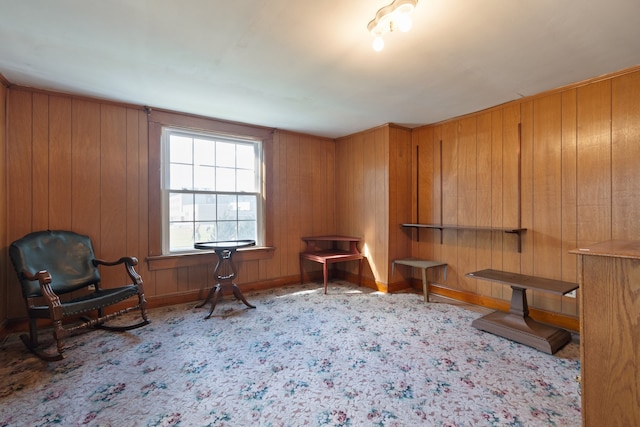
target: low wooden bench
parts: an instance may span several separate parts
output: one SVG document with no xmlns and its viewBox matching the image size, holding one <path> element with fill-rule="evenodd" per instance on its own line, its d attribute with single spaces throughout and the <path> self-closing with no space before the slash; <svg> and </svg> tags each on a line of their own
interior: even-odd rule
<svg viewBox="0 0 640 427">
<path fill-rule="evenodd" d="M 578 288 L 578 284 L 574 283 L 519 274 L 490 269 L 486 269 L 466 274 L 466 276 L 510 285 L 512 289 L 511 305 L 508 313 L 497 311 L 488 314 L 473 321 L 471 325 L 478 329 L 495 334 L 537 349 L 547 353 L 552 354 L 571 341 L 571 334 L 566 330 L 542 324 L 529 317 L 528 306 L 526 296 L 526 289 L 563 295 Z"/>
<path fill-rule="evenodd" d="M 408 258 L 404 259 L 397 259 L 392 262 L 392 270 L 391 274 L 393 277 L 395 266 L 396 264 L 409 266 L 413 268 L 418 268 L 422 269 L 422 280 L 424 299 L 425 302 L 429 302 L 428 289 L 427 275 L 427 271 L 431 268 L 442 266 L 444 267 L 444 279 L 446 282 L 447 267 L 447 263 L 436 261 L 414 258 Z"/>
</svg>

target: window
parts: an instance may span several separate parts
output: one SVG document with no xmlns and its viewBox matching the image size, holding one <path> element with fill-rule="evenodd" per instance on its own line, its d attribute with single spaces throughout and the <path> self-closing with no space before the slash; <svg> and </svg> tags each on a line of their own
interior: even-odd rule
<svg viewBox="0 0 640 427">
<path fill-rule="evenodd" d="M 262 145 L 260 140 L 207 133 L 199 133 L 165 127 L 162 132 L 162 194 L 163 254 L 193 251 L 195 242 L 248 239 L 255 240 L 260 246 L 263 240 L 261 159 Z"/>
</svg>

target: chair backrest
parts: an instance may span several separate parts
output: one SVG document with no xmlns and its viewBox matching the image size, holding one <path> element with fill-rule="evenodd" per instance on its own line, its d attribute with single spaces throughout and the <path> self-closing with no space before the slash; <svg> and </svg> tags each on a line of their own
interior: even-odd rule
<svg viewBox="0 0 640 427">
<path fill-rule="evenodd" d="M 46 269 L 52 277 L 51 286 L 55 293 L 62 294 L 73 291 L 92 284 L 97 284 L 100 280 L 100 275 L 98 269 L 92 262 L 95 257 L 90 237 L 69 231 L 58 230 L 33 232 L 14 242 L 10 246 L 10 257 L 22 287 L 23 296 L 27 298 L 41 296 L 40 287 L 38 281 L 28 281 L 21 272 L 26 271 L 33 274 Z"/>
</svg>

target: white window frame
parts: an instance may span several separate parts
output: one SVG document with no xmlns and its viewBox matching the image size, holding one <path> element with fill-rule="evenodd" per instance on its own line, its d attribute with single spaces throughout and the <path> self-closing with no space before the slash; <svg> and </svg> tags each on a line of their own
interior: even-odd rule
<svg viewBox="0 0 640 427">
<path fill-rule="evenodd" d="M 174 127 L 163 127 L 161 137 L 161 181 L 162 235 L 162 251 L 163 255 L 186 253 L 199 251 L 193 248 L 170 250 L 170 193 L 223 195 L 255 195 L 257 212 L 256 227 L 256 246 L 263 246 L 265 241 L 264 198 L 265 200 L 264 185 L 263 160 L 263 141 L 257 138 L 196 130 Z M 178 190 L 169 188 L 170 155 L 169 146 L 169 139 L 172 134 L 194 138 L 199 138 L 237 144 L 255 144 L 257 153 L 255 159 L 256 187 L 258 191 L 254 192 L 238 191 L 224 191 L 189 189 Z M 192 221 L 184 221 L 193 223 L 195 228 L 195 215 Z"/>
</svg>

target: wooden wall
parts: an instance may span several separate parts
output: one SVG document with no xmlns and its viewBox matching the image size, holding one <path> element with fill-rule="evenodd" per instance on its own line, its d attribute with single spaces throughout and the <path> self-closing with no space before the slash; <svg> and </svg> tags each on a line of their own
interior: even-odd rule
<svg viewBox="0 0 640 427">
<path fill-rule="evenodd" d="M 449 265 L 447 281 L 436 273 L 436 291 L 453 291 L 452 295 L 488 306 L 507 303 L 511 290 L 504 286 L 465 277 L 466 272 L 488 267 L 572 281 L 576 281 L 576 257 L 567 253 L 571 248 L 613 238 L 640 239 L 640 167 L 640 71 L 636 69 L 496 107 L 483 112 L 412 130 L 389 125 L 334 140 L 276 130 L 265 146 L 268 244 L 273 248 L 256 256 L 242 256 L 239 268 L 239 282 L 246 290 L 298 282 L 298 256 L 304 235 L 336 233 L 362 236 L 367 261 L 365 279 L 384 290 L 404 281 L 402 274 L 390 277 L 390 260 L 410 255 L 446 261 Z M 163 261 L 152 270 L 146 260 L 159 236 L 157 209 L 153 209 L 158 190 L 153 184 L 157 142 L 152 135 L 153 123 L 143 108 L 0 85 L 0 101 L 6 97 L 6 133 L 0 127 L 0 145 L 7 144 L 1 161 L 5 209 L 1 209 L 3 246 L 2 261 L 7 266 L 6 246 L 29 231 L 50 228 L 69 228 L 92 236 L 98 255 L 108 259 L 126 253 L 142 259 L 140 267 L 151 304 L 199 299 L 211 284 L 212 262 L 195 256 L 188 262 Z M 405 232 L 398 225 L 404 222 L 439 222 L 483 226 L 516 226 L 519 220 L 527 230 L 522 239 L 522 251 L 518 253 L 516 236 L 500 232 L 444 231 L 441 245 L 438 231 Z M 6 297 L 0 311 L 0 321 L 23 316 L 22 302 L 13 270 L 5 268 L 0 290 Z M 577 316 L 576 299 L 534 293 L 528 298 L 532 308 L 568 316 Z M 219 126 L 220 121 L 198 118 L 205 128 Z M 356 274 L 356 265 L 346 265 L 347 274 Z"/>
<path fill-rule="evenodd" d="M 0 199 L 2 203 L 0 206 L 0 241 L 5 243 L 7 232 L 6 209 L 4 208 L 6 205 L 6 152 L 7 146 L 6 142 L 7 132 L 6 125 L 7 121 L 6 108 L 7 95 L 8 89 L 0 75 Z M 7 318 L 7 281 L 0 278 L 0 338 L 2 334 L 2 330 Z M 5 244 L 0 249 L 0 269 L 7 272 L 7 248 Z"/>
<path fill-rule="evenodd" d="M 412 143 L 419 154 L 416 159 L 413 216 L 415 222 L 501 227 L 527 227 L 522 239 L 522 251 L 518 253 L 516 236 L 499 232 L 445 230 L 441 245 L 439 230 L 421 230 L 419 242 L 414 236 L 412 251 L 414 256 L 441 260 L 449 263 L 447 281 L 441 275 L 435 280 L 445 288 L 492 299 L 508 300 L 511 293 L 509 287 L 466 277 L 464 273 L 485 268 L 491 268 L 577 282 L 576 257 L 568 253 L 570 249 L 613 238 L 640 239 L 640 133 L 640 71 L 635 71 L 522 100 L 475 114 L 414 130 Z M 529 305 L 549 312 L 578 316 L 577 299 L 534 292 L 529 294 Z"/>
<path fill-rule="evenodd" d="M 3 262 L 7 262 L 6 247 L 14 240 L 32 231 L 46 229 L 68 229 L 91 235 L 98 257 L 116 259 L 125 254 L 141 259 L 139 270 L 145 282 L 146 294 L 151 304 L 201 298 L 212 284 L 213 256 L 194 258 L 188 262 L 165 261 L 161 268 L 150 269 L 146 260 L 160 231 L 156 225 L 160 214 L 154 204 L 160 191 L 152 183 L 157 171 L 149 166 L 157 156 L 158 142 L 149 140 L 149 114 L 142 108 L 11 87 L 8 91 L 7 128 L 7 159 L 0 164 L 7 169 L 6 223 L 8 227 L 3 246 Z M 267 244 L 274 248 L 264 256 L 247 258 L 239 263 L 238 284 L 245 289 L 299 282 L 298 253 L 303 245 L 300 236 L 333 233 L 335 228 L 334 205 L 334 141 L 328 139 L 277 131 L 265 145 L 265 169 L 267 173 Z M 6 288 L 6 318 L 18 318 L 24 315 L 23 303 L 13 269 L 5 269 L 2 282 Z M 123 273 L 103 275 L 104 280 L 124 280 Z M 207 122 L 215 128 L 219 121 L 198 118 L 197 123 Z"/>
<path fill-rule="evenodd" d="M 386 125 L 336 140 L 336 216 L 338 233 L 362 237 L 361 249 L 366 255 L 365 279 L 373 286 L 385 291 L 389 290 L 390 261 L 395 258 L 408 256 L 410 252 L 410 239 L 400 228 L 398 224 L 409 221 L 411 205 L 411 130 L 393 125 Z M 357 264 L 344 267 L 353 274 L 357 273 Z"/>
</svg>

